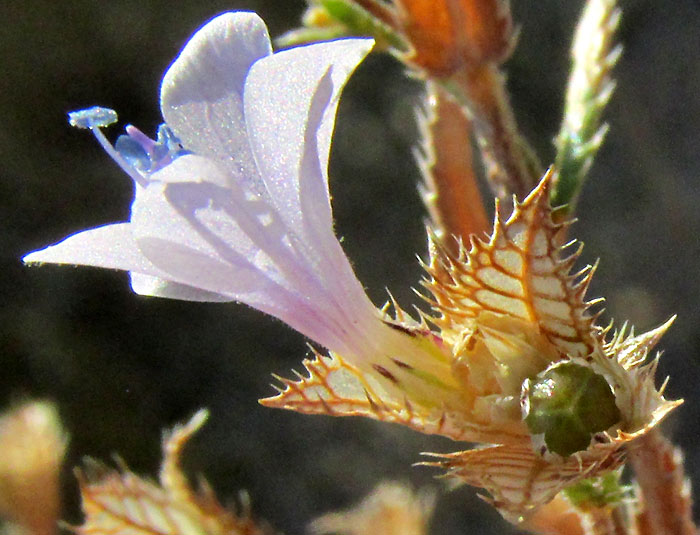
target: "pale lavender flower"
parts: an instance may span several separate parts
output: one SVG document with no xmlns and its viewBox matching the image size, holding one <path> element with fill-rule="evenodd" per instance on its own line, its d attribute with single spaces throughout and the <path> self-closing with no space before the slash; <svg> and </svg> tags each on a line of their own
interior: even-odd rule
<svg viewBox="0 0 700 535">
<path fill-rule="evenodd" d="M 25 256 L 25 263 L 79 264 L 130 271 L 132 289 L 139 294 L 199 301 L 240 301 L 278 318 L 331 350 L 356 355 L 373 334 L 386 329 L 355 275 L 334 233 L 327 177 L 329 151 L 339 94 L 350 74 L 372 46 L 371 40 L 351 39 L 318 44 L 273 54 L 263 20 L 251 12 L 226 13 L 209 22 L 193 36 L 163 78 L 160 99 L 165 123 L 154 142 L 131 125 L 113 148 L 99 128 L 117 120 L 114 111 L 97 108 L 71 114 L 71 124 L 91 129 L 110 156 L 128 173 L 136 187 L 129 222 L 106 225 L 72 235 L 58 244 Z"/>
</svg>

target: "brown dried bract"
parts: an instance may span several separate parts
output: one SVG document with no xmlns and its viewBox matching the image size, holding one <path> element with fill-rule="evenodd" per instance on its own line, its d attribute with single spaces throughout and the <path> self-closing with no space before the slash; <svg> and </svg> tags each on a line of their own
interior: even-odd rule
<svg viewBox="0 0 700 535">
<path fill-rule="evenodd" d="M 407 59 L 434 77 L 442 78 L 447 77 L 464 66 L 488 62 L 499 63 L 507 58 L 512 48 L 513 40 L 512 22 L 508 3 L 501 0 L 395 0 L 397 22 L 407 40 L 411 43 L 413 50 Z"/>
<path fill-rule="evenodd" d="M 344 535 L 427 535 L 429 520 L 434 508 L 435 500 L 434 493 L 427 491 L 414 492 L 408 486 L 395 482 L 384 482 L 377 486 L 371 494 L 354 507 L 346 511 L 327 513 L 313 521 L 310 526 L 311 532 L 317 535 L 333 534 Z"/>
<path fill-rule="evenodd" d="M 123 535 L 198 535 L 205 533 L 212 535 L 269 535 L 270 531 L 251 520 L 247 503 L 242 503 L 242 511 L 237 514 L 223 507 L 205 482 L 195 491 L 180 468 L 180 457 L 183 446 L 207 419 L 206 411 L 199 411 L 185 426 L 175 428 L 164 444 L 165 457 L 161 472 L 160 485 L 139 477 L 125 468 L 118 472 L 93 461 L 88 468 L 87 476 L 81 471 L 77 471 L 85 517 L 84 525 L 73 528 L 78 535 L 101 535 L 112 533 Z"/>
</svg>

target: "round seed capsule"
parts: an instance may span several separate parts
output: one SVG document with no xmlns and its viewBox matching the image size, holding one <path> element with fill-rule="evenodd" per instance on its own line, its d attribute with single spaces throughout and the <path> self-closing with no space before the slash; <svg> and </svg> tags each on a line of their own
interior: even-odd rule
<svg viewBox="0 0 700 535">
<path fill-rule="evenodd" d="M 524 420 L 532 434 L 543 434 L 546 446 L 550 451 L 565 457 L 588 448 L 593 433 L 604 431 L 620 420 L 620 412 L 615 403 L 615 397 L 606 379 L 588 367 L 571 362 L 564 362 L 546 370 L 530 383 L 525 403 L 528 409 Z"/>
</svg>

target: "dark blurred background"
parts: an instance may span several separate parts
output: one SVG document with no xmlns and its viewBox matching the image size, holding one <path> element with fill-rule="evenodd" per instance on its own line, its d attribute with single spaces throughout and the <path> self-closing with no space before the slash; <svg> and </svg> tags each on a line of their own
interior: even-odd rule
<svg viewBox="0 0 700 535">
<path fill-rule="evenodd" d="M 131 295 L 125 274 L 82 268 L 58 267 L 24 268 L 18 258 L 76 231 L 128 218 L 132 185 L 86 132 L 67 127 L 67 111 L 98 104 L 118 110 L 121 119 L 152 133 L 160 121 L 157 97 L 160 78 L 187 38 L 205 21 L 226 10 L 256 10 L 267 22 L 273 37 L 295 26 L 304 7 L 302 0 L 192 1 L 3 0 L 0 4 L 0 203 L 0 249 L 2 257 L 0 284 L 0 398 L 3 407 L 25 398 L 42 397 L 55 400 L 72 438 L 65 473 L 65 519 L 78 522 L 77 493 L 70 470 L 86 455 L 107 460 L 116 451 L 135 471 L 153 475 L 159 466 L 161 431 L 206 406 L 212 418 L 188 448 L 187 467 L 208 477 L 222 498 L 234 498 L 239 489 L 249 490 L 256 514 L 288 534 L 301 534 L 307 522 L 319 513 L 352 504 L 383 478 L 403 479 L 417 486 L 436 485 L 433 469 L 411 467 L 422 451 L 454 451 L 462 445 L 370 421 L 306 416 L 259 407 L 256 399 L 272 394 L 270 372 L 289 376 L 307 352 L 304 340 L 279 322 L 239 305 L 185 303 Z M 606 115 L 612 127 L 580 201 L 574 235 L 585 241 L 584 260 L 602 259 L 590 296 L 607 296 L 606 319 L 629 320 L 640 329 L 649 329 L 676 313 L 680 316 L 664 341 L 660 377 L 671 375 L 667 396 L 687 399 L 666 427 L 685 450 L 689 475 L 700 482 L 699 411 L 700 289 L 700 3 L 692 0 L 660 1 L 621 1 L 624 12 L 619 37 L 626 50 L 616 70 L 618 88 Z M 422 276 L 414 255 L 425 255 L 424 213 L 415 190 L 419 177 L 410 152 L 416 141 L 414 110 L 422 91 L 389 56 L 373 56 L 361 66 L 342 100 L 331 165 L 336 225 L 358 274 L 377 304 L 385 302 L 388 287 L 406 308 L 417 300 L 410 290 Z M 546 163 L 553 157 L 552 139 L 558 129 L 569 62 L 567 50 L 582 2 L 554 0 L 514 1 L 513 9 L 521 30 L 520 43 L 507 69 L 519 123 Z M 506 533 L 509 528 L 466 487 L 440 496 L 433 533 Z"/>
</svg>

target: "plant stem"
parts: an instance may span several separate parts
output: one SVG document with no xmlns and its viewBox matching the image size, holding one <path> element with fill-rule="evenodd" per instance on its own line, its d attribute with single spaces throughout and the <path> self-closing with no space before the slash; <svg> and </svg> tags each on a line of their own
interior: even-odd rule
<svg viewBox="0 0 700 535">
<path fill-rule="evenodd" d="M 637 528 L 640 535 L 696 535 L 697 531 L 692 519 L 690 492 L 690 485 L 684 474 L 682 454 L 655 428 L 631 444 L 629 448 L 629 461 L 635 472 L 636 482 L 639 488 L 639 501 L 636 517 Z"/>
<path fill-rule="evenodd" d="M 424 180 L 422 196 L 431 218 L 431 226 L 442 243 L 451 253 L 458 255 L 459 251 L 457 238 L 467 242 L 471 234 L 478 235 L 488 231 L 490 226 L 478 186 L 473 164 L 471 145 L 471 125 L 459 105 L 436 84 L 427 83 L 426 115 L 420 122 L 423 144 L 423 154 L 418 158 Z"/>
<path fill-rule="evenodd" d="M 474 68 L 459 70 L 446 84 L 451 92 L 464 106 L 472 121 L 487 172 L 487 178 L 495 195 L 509 204 L 512 194 L 522 199 L 529 193 L 541 177 L 543 170 L 534 153 L 519 134 L 514 116 L 507 94 L 504 77 L 495 64 L 487 63 Z"/>
<path fill-rule="evenodd" d="M 622 506 L 613 508 L 611 507 L 602 507 L 592 509 L 583 513 L 584 520 L 584 524 L 585 535 L 626 535 L 630 533 L 628 526 L 623 515 Z"/>
</svg>

